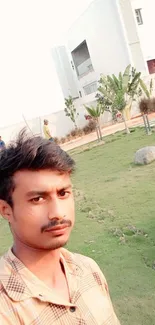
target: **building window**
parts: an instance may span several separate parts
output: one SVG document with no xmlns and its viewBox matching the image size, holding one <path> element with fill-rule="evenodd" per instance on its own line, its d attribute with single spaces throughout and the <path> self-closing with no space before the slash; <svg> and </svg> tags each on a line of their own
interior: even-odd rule
<svg viewBox="0 0 155 325">
<path fill-rule="evenodd" d="M 155 72 L 155 59 L 154 59 L 147 61 L 148 69 L 149 70 L 149 74 L 154 74 Z"/>
<path fill-rule="evenodd" d="M 82 97 L 82 93 L 83 92 L 79 91 L 79 96 Z"/>
<path fill-rule="evenodd" d="M 135 10 L 136 16 L 136 20 L 137 18 L 138 25 L 142 25 L 143 23 L 142 13 L 141 10 L 143 9 L 137 9 Z"/>
<path fill-rule="evenodd" d="M 90 55 L 86 40 L 85 42 L 84 40 L 78 47 L 71 52 L 74 64 L 78 77 L 80 78 L 93 71 L 93 67 L 90 56 Z"/>
<path fill-rule="evenodd" d="M 97 82 L 93 82 L 83 87 L 85 95 L 88 95 L 97 91 Z"/>
</svg>

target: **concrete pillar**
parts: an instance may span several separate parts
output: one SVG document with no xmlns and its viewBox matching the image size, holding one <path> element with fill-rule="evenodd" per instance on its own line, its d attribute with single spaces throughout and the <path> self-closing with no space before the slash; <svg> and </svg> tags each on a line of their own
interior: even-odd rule
<svg viewBox="0 0 155 325">
<path fill-rule="evenodd" d="M 139 38 L 137 25 L 132 6 L 131 4 L 131 0 L 115 0 L 117 1 L 118 9 L 124 30 L 128 46 L 129 52 L 130 52 L 131 64 L 139 71 L 146 75 L 148 74 L 148 69 L 147 64 L 145 61 Z"/>
</svg>

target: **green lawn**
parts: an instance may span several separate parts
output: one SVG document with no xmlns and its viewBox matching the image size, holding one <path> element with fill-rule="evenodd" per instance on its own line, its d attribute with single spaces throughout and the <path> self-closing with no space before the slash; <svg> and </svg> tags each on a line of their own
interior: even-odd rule
<svg viewBox="0 0 155 325">
<path fill-rule="evenodd" d="M 155 132 L 150 136 L 146 136 L 143 129 L 137 128 L 135 132 L 127 136 L 120 133 L 105 138 L 105 145 L 95 147 L 91 148 L 91 144 L 82 148 L 71 151 L 71 154 L 74 158 L 77 164 L 77 170 L 73 178 L 73 182 L 75 187 L 76 205 L 77 210 L 76 217 L 76 225 L 69 244 L 69 249 L 92 257 L 99 264 L 105 275 L 108 281 L 111 294 L 114 305 L 122 324 L 129 325 L 151 325 L 155 324 L 155 227 L 155 162 L 147 166 L 134 166 L 133 162 L 134 152 L 145 145 L 155 145 Z M 0 253 L 4 252 L 10 244 L 11 240 L 8 228 L 5 222 L 1 220 L 0 235 Z"/>
<path fill-rule="evenodd" d="M 86 151 L 82 152 L 81 148 L 76 150 L 71 153 L 75 159 L 77 164 L 77 171 L 73 179 L 76 190 L 77 211 L 76 224 L 69 247 L 72 251 L 76 251 L 94 258 L 98 263 L 103 271 L 108 281 L 113 302 L 118 315 L 122 324 L 129 325 L 151 325 L 155 324 L 155 162 L 147 166 L 134 166 L 133 162 L 134 152 L 145 145 L 155 145 L 155 132 L 150 136 L 146 136 L 143 129 L 136 129 L 135 132 L 128 136 L 122 134 L 118 134 L 105 138 L 106 144 L 92 149 L 87 146 Z"/>
</svg>

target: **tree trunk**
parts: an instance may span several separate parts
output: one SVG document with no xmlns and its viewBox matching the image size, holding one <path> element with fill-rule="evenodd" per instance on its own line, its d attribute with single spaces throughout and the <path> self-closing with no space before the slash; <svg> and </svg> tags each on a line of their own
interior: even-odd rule
<svg viewBox="0 0 155 325">
<path fill-rule="evenodd" d="M 100 141 L 100 137 L 99 132 L 97 125 L 96 126 L 96 130 L 98 141 Z"/>
<path fill-rule="evenodd" d="M 141 115 L 143 116 L 143 119 L 146 132 L 147 136 L 149 133 L 149 132 L 146 120 L 146 115 L 145 114 Z"/>
<path fill-rule="evenodd" d="M 132 103 L 132 99 L 130 99 L 128 104 L 126 106 L 124 110 L 124 116 L 126 120 L 130 120 L 131 116 L 131 111 Z"/>
<path fill-rule="evenodd" d="M 130 134 L 130 131 L 127 125 L 126 120 L 124 114 L 124 112 L 122 112 L 122 117 L 124 122 L 125 128 L 127 134 Z"/>
<path fill-rule="evenodd" d="M 76 122 L 74 122 L 75 131 L 76 130 L 78 129 Z"/>
<path fill-rule="evenodd" d="M 98 117 L 97 120 L 97 124 L 99 135 L 101 141 L 102 139 L 102 134 L 100 125 L 100 121 Z"/>
<path fill-rule="evenodd" d="M 152 132 L 151 127 L 149 121 L 147 113 L 146 115 L 146 119 L 149 131 L 149 134 L 153 133 Z"/>
</svg>

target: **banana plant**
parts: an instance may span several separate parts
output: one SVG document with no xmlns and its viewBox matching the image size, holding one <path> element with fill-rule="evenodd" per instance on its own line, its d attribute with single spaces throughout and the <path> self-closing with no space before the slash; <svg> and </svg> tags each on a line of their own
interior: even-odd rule
<svg viewBox="0 0 155 325">
<path fill-rule="evenodd" d="M 143 80 L 141 78 L 140 81 L 140 86 L 145 96 L 149 99 L 151 98 L 153 91 L 154 86 L 153 81 L 153 79 L 150 80 L 149 87 L 147 87 L 147 86 Z"/>
<path fill-rule="evenodd" d="M 96 128 L 97 136 L 99 141 L 102 140 L 102 134 L 100 124 L 100 118 L 103 113 L 103 109 L 101 105 L 99 104 L 98 103 L 96 107 L 92 106 L 89 107 L 85 105 L 85 107 L 88 113 L 92 118 L 94 120 L 96 124 Z"/>
<path fill-rule="evenodd" d="M 118 94 L 120 90 L 125 99 L 126 104 L 123 110 L 125 118 L 128 119 L 130 118 L 130 113 L 133 101 L 138 92 L 140 80 L 141 73 L 140 72 L 136 72 L 136 70 L 129 65 L 128 65 L 125 70 L 123 74 L 120 72 L 118 77 L 117 78 L 114 74 L 111 76 L 101 76 L 100 80 L 99 81 L 100 85 L 98 89 L 99 92 L 103 95 L 105 100 L 107 101 L 108 100 L 110 104 L 112 107 L 116 94 Z"/>
</svg>

